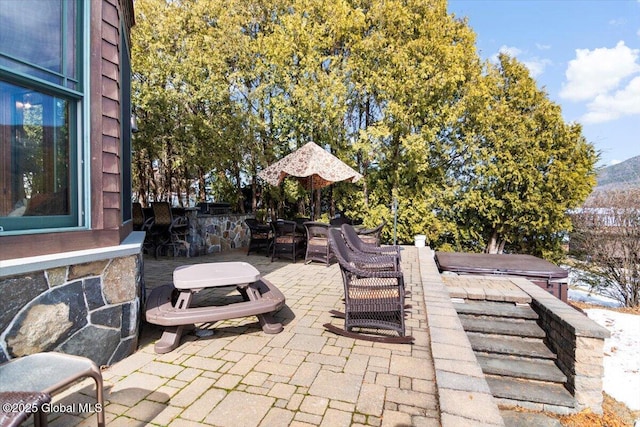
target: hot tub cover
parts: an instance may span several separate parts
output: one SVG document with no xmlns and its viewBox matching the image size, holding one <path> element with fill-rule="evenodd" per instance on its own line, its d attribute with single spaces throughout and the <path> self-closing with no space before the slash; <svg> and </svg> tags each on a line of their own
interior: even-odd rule
<svg viewBox="0 0 640 427">
<path fill-rule="evenodd" d="M 468 274 L 499 274 L 521 276 L 531 278 L 564 279 L 568 277 L 568 271 L 561 268 L 552 263 L 540 258 L 531 255 L 511 254 L 495 254 L 473 253 L 451 252 L 436 252 L 435 257 L 438 267 L 441 272 L 445 271 Z"/>
</svg>

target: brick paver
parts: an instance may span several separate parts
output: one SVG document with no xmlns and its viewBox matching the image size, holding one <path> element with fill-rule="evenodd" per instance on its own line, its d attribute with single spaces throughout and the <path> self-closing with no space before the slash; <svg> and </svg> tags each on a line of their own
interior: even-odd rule
<svg viewBox="0 0 640 427">
<path fill-rule="evenodd" d="M 329 321 L 341 327 L 342 320 L 331 317 L 329 310 L 342 310 L 343 285 L 339 267 L 271 260 L 263 255 L 249 255 L 241 250 L 194 258 L 145 258 L 145 281 L 147 290 L 172 281 L 172 272 L 179 265 L 207 262 L 244 261 L 252 264 L 286 296 L 286 306 L 275 316 L 284 326 L 284 331 L 274 335 L 264 334 L 255 316 L 196 327 L 213 331 L 213 336 L 184 335 L 178 349 L 163 355 L 155 354 L 153 347 L 163 328 L 145 323 L 138 352 L 103 370 L 107 423 L 111 426 L 306 426 L 413 426 L 504 425 L 450 299 L 450 292 L 438 271 L 429 248 L 404 247 L 402 254 L 402 266 L 411 306 L 406 319 L 407 330 L 415 339 L 413 345 L 376 343 L 337 336 L 327 331 L 321 326 Z M 86 381 L 54 397 L 54 403 L 85 401 L 94 395 L 92 383 Z M 51 426 L 95 426 L 95 414 L 66 414 L 49 416 Z M 232 293 L 232 289 L 202 290 L 193 301 L 202 305 L 218 303 Z M 493 292 L 509 298 L 520 298 L 498 283 L 473 292 Z"/>
</svg>

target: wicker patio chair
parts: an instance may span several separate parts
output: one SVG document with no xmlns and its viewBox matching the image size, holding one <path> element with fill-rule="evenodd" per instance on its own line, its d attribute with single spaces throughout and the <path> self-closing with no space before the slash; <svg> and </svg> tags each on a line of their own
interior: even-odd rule
<svg viewBox="0 0 640 427">
<path fill-rule="evenodd" d="M 29 417 L 33 412 L 34 418 L 33 423 L 35 427 L 41 427 L 48 426 L 46 412 L 43 411 L 43 406 L 51 401 L 51 396 L 47 393 L 32 391 L 0 391 L 0 427 L 20 427 Z"/>
<path fill-rule="evenodd" d="M 295 264 L 297 257 L 304 253 L 306 240 L 304 233 L 304 228 L 301 229 L 299 225 L 294 221 L 278 219 L 277 221 L 271 223 L 273 234 L 273 242 L 271 246 L 271 262 L 277 257 L 284 257 L 292 259 Z"/>
<path fill-rule="evenodd" d="M 305 261 L 308 263 L 315 261 L 322 262 L 329 266 L 331 262 L 335 257 L 330 247 L 328 240 L 328 232 L 330 225 L 326 223 L 312 221 L 308 221 L 303 223 L 306 229 L 306 235 L 307 239 L 306 244 L 306 250 Z"/>
<path fill-rule="evenodd" d="M 189 256 L 189 245 L 187 238 L 189 231 L 189 222 L 186 216 L 174 216 L 171 210 L 170 204 L 166 202 L 153 202 L 152 206 L 154 214 L 154 222 L 151 231 L 152 236 L 155 242 L 155 257 L 157 257 L 163 248 L 171 248 L 174 258 L 178 253 L 180 247 L 186 248 L 186 255 Z"/>
<path fill-rule="evenodd" d="M 401 247 L 396 245 L 382 246 L 377 246 L 363 241 L 360 236 L 354 228 L 354 227 L 348 224 L 342 224 L 341 229 L 342 233 L 347 244 L 352 250 L 365 253 L 383 255 L 389 255 L 396 256 L 399 262 L 401 258 Z"/>
<path fill-rule="evenodd" d="M 252 251 L 256 252 L 264 249 L 269 256 L 270 247 L 272 240 L 272 231 L 270 225 L 260 223 L 254 218 L 246 218 L 245 222 L 249 228 L 250 232 L 250 240 L 247 255 L 249 255 Z"/>
<path fill-rule="evenodd" d="M 333 228 L 329 230 L 329 240 L 331 247 L 337 258 L 343 278 L 345 309 L 344 313 L 336 311 L 330 312 L 337 317 L 344 318 L 344 329 L 340 328 L 330 323 L 323 325 L 327 330 L 344 336 L 376 342 L 403 343 L 411 343 L 414 338 L 405 334 L 405 291 L 402 271 L 390 270 L 366 269 L 372 264 L 394 262 L 393 257 L 386 256 L 365 254 L 352 251 L 348 248 L 340 230 Z M 398 334 L 389 334 L 394 332 Z"/>
<path fill-rule="evenodd" d="M 386 224 L 386 220 L 383 220 L 381 224 L 380 224 L 374 228 L 368 229 L 357 229 L 356 231 L 360 238 L 363 242 L 377 246 L 380 246 L 380 240 L 381 234 L 383 229 Z"/>
<path fill-rule="evenodd" d="M 147 215 L 139 202 L 134 202 L 132 205 L 132 217 L 133 229 L 136 231 L 145 231 L 146 233 L 143 245 L 143 251 L 147 253 L 155 252 L 155 246 L 151 232 L 151 228 L 154 223 L 154 217 L 151 215 Z"/>
</svg>

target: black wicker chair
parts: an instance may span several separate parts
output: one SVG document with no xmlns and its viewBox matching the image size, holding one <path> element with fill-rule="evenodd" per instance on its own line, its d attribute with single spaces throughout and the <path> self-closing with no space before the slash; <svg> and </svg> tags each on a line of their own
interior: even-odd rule
<svg viewBox="0 0 640 427">
<path fill-rule="evenodd" d="M 380 242 L 381 234 L 383 229 L 386 224 L 386 220 L 383 220 L 381 224 L 380 224 L 374 228 L 368 229 L 356 229 L 357 234 L 363 242 L 376 246 L 380 246 Z"/>
<path fill-rule="evenodd" d="M 397 245 L 381 246 L 376 246 L 376 245 L 364 242 L 361 237 L 354 228 L 354 227 L 348 224 L 342 224 L 341 229 L 342 233 L 347 244 L 352 250 L 363 253 L 383 255 L 389 255 L 397 257 L 399 262 L 401 258 L 401 247 Z"/>
<path fill-rule="evenodd" d="M 333 228 L 329 230 L 330 245 L 337 258 L 343 278 L 345 309 L 344 313 L 337 311 L 330 312 L 337 317 L 344 318 L 344 329 L 328 323 L 323 326 L 328 330 L 344 336 L 371 341 L 395 343 L 411 343 L 414 338 L 405 334 L 405 293 L 403 275 L 401 271 L 390 269 L 371 269 L 372 264 L 391 264 L 396 263 L 394 257 L 359 253 L 348 248 L 340 230 Z"/>
<path fill-rule="evenodd" d="M 172 212 L 170 204 L 166 202 L 154 202 L 152 205 L 154 216 L 154 221 L 150 230 L 155 243 L 155 257 L 157 258 L 163 248 L 171 249 L 174 257 L 178 254 L 180 247 L 184 247 L 186 252 L 186 256 L 189 256 L 190 245 L 187 238 L 189 233 L 189 222 L 187 216 L 174 216 Z"/>
<path fill-rule="evenodd" d="M 330 227 L 329 224 L 320 222 L 308 221 L 303 224 L 306 229 L 306 235 L 307 239 L 306 244 L 306 250 L 305 261 L 308 263 L 315 261 L 322 262 L 329 266 L 332 260 L 336 260 L 332 252 L 328 240 L 328 231 Z"/>
<path fill-rule="evenodd" d="M 151 232 L 151 228 L 154 223 L 154 218 L 152 214 L 148 215 L 145 211 L 150 211 L 147 209 L 143 209 L 142 206 L 139 202 L 134 202 L 132 205 L 132 217 L 133 229 L 136 231 L 146 231 L 145 238 L 143 245 L 143 251 L 146 253 L 155 253 L 155 246 Z"/>
<path fill-rule="evenodd" d="M 249 228 L 250 232 L 250 240 L 247 255 L 249 255 L 252 251 L 257 252 L 264 249 L 269 257 L 270 247 L 272 240 L 272 231 L 270 225 L 266 224 L 260 224 L 255 218 L 246 218 L 245 222 Z"/>
<path fill-rule="evenodd" d="M 285 257 L 293 260 L 294 264 L 297 260 L 298 256 L 302 257 L 305 251 L 306 238 L 304 232 L 304 228 L 293 221 L 279 219 L 271 224 L 273 235 L 273 242 L 271 246 L 271 262 L 277 257 Z"/>
</svg>

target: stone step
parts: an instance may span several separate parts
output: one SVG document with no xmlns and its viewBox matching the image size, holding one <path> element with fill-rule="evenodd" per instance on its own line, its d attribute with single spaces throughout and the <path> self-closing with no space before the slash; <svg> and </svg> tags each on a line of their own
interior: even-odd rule
<svg viewBox="0 0 640 427">
<path fill-rule="evenodd" d="M 556 359 L 556 355 L 545 345 L 541 339 L 526 339 L 519 337 L 511 337 L 470 332 L 466 332 L 473 350 L 477 352 L 492 353 L 516 356 L 546 359 Z"/>
<path fill-rule="evenodd" d="M 513 318 L 518 319 L 525 319 L 538 320 L 538 315 L 529 305 L 517 305 L 512 303 L 485 301 L 473 301 L 467 300 L 464 302 L 454 302 L 453 304 L 456 310 L 459 314 L 478 315 Z"/>
<path fill-rule="evenodd" d="M 486 379 L 490 389 L 494 397 L 498 398 L 524 402 L 530 402 L 557 406 L 571 408 L 575 407 L 575 399 L 563 385 L 526 380 L 521 380 L 504 377 L 498 377 L 487 375 Z"/>
<path fill-rule="evenodd" d="M 505 427 L 563 427 L 561 422 L 556 418 L 547 414 L 538 412 L 528 412 L 510 409 L 501 409 L 500 414 L 503 419 Z"/>
<path fill-rule="evenodd" d="M 459 317 L 462 323 L 464 330 L 470 332 L 479 332 L 493 334 L 507 335 L 538 338 L 544 338 L 546 335 L 543 329 L 539 327 L 535 321 L 531 320 L 518 320 L 507 318 L 496 318 L 484 316 L 479 316 L 460 314 Z"/>
<path fill-rule="evenodd" d="M 546 359 L 539 359 L 525 358 L 510 356 L 492 355 L 484 353 L 477 353 L 476 357 L 482 369 L 485 374 L 535 380 L 558 383 L 564 383 L 568 380 L 565 374 L 560 370 L 552 360 Z"/>
</svg>

